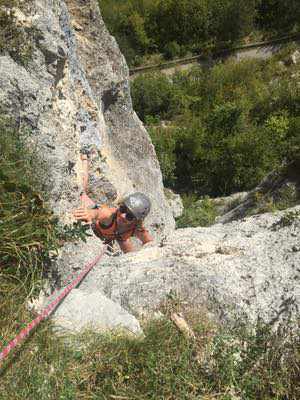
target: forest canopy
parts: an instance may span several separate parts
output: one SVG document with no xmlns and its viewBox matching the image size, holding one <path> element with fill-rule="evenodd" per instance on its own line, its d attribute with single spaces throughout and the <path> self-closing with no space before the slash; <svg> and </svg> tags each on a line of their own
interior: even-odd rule
<svg viewBox="0 0 300 400">
<path fill-rule="evenodd" d="M 182 56 L 192 53 L 206 53 L 220 48 L 229 47 L 242 41 L 256 40 L 264 37 L 280 35 L 294 32 L 299 29 L 300 13 L 300 2 L 295 0 L 168 0 L 99 0 L 102 14 L 110 31 L 116 38 L 124 55 L 130 65 L 138 65 L 145 62 L 145 56 L 158 53 L 163 54 L 166 59 Z"/>
<path fill-rule="evenodd" d="M 211 70 L 198 67 L 188 71 L 178 72 L 170 78 L 161 73 L 140 75 L 132 82 L 132 94 L 134 107 L 141 119 L 146 123 L 155 146 L 163 174 L 165 185 L 174 189 L 181 193 L 195 193 L 201 196 L 205 195 L 214 196 L 227 195 L 234 192 L 251 190 L 267 174 L 273 169 L 278 167 L 285 161 L 291 160 L 300 155 L 300 89 L 297 81 L 300 71 L 300 66 L 286 66 L 276 58 L 267 61 L 247 60 L 237 63 L 233 60 L 217 64 Z"/>
</svg>

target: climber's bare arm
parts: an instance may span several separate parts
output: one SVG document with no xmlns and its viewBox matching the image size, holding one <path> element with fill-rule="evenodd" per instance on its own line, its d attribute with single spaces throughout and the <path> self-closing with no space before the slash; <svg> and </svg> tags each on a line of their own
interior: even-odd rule
<svg viewBox="0 0 300 400">
<path fill-rule="evenodd" d="M 88 169 L 89 171 L 89 160 L 87 155 L 85 154 L 81 154 L 82 168 L 83 175 L 82 178 L 83 189 L 84 193 L 87 193 L 88 189 L 89 174 Z"/>
<path fill-rule="evenodd" d="M 110 224 L 112 220 L 113 212 L 110 210 L 106 208 L 102 209 L 103 208 L 95 209 L 91 209 L 84 207 L 78 207 L 80 208 L 74 210 L 72 213 L 75 219 L 79 221 L 85 221 L 89 223 L 91 223 L 98 220 L 103 223 L 106 224 Z"/>
<path fill-rule="evenodd" d="M 126 239 L 128 240 L 123 240 L 125 241 L 118 240 L 118 243 L 122 251 L 125 253 L 133 252 L 134 251 L 134 247 L 130 239 Z"/>
<path fill-rule="evenodd" d="M 152 237 L 146 229 L 144 229 L 140 231 L 137 230 L 135 233 L 135 237 L 136 236 L 142 241 L 143 245 L 144 245 L 153 241 L 153 239 Z M 119 240 L 118 239 L 118 243 L 121 249 L 124 253 L 127 253 L 135 251 L 134 245 L 130 239 L 128 239 L 123 241 Z"/>
<path fill-rule="evenodd" d="M 148 243 L 153 241 L 154 240 L 150 233 L 144 228 L 143 227 L 141 228 L 137 228 L 135 234 L 135 235 L 143 244 L 144 245 Z"/>
</svg>

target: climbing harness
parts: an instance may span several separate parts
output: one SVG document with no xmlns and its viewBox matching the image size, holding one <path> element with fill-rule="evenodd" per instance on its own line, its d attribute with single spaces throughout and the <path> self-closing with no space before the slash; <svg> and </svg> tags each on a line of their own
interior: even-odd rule
<svg viewBox="0 0 300 400">
<path fill-rule="evenodd" d="M 109 226 L 105 226 L 99 221 L 95 221 L 92 225 L 92 229 L 95 235 L 102 240 L 107 244 L 115 240 L 124 241 L 128 239 L 132 236 L 139 225 L 135 220 L 128 227 L 125 232 L 119 232 L 118 228 L 117 217 L 117 208 L 115 208 L 111 223 Z M 109 206 L 103 205 L 102 208 L 108 207 Z"/>
<path fill-rule="evenodd" d="M 70 293 L 72 289 L 78 285 L 97 263 L 99 262 L 106 250 L 106 245 L 102 251 L 94 260 L 87 264 L 84 268 L 70 284 L 52 301 L 48 304 L 40 314 L 23 329 L 21 331 L 13 340 L 8 343 L 0 353 L 0 366 L 3 361 L 16 346 L 27 337 L 34 328 L 39 325 L 41 321 L 45 320 L 55 309 L 62 300 Z M 67 278 L 64 283 L 74 276 L 74 273 L 71 273 Z M 53 298 L 59 290 L 56 290 L 49 298 Z"/>
</svg>

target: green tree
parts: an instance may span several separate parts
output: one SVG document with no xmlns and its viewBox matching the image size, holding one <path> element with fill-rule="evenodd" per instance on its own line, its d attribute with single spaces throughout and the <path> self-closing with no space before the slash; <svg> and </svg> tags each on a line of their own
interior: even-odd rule
<svg viewBox="0 0 300 400">
<path fill-rule="evenodd" d="M 149 16 L 147 25 L 150 36 L 154 38 L 156 43 L 162 48 L 175 40 L 179 45 L 191 45 L 202 41 L 208 39 L 209 15 L 208 0 L 183 0 L 179 1 L 175 0 L 156 0 L 153 3 Z"/>
<path fill-rule="evenodd" d="M 143 0 L 111 1 L 104 0 L 100 2 L 100 7 L 106 23 L 108 26 L 110 31 L 116 38 L 120 46 L 121 50 L 130 64 L 134 64 L 137 56 L 145 54 L 151 47 L 153 41 L 148 36 L 145 29 L 145 18 L 147 14 L 147 10 L 149 7 L 149 1 Z"/>
<path fill-rule="evenodd" d="M 175 172 L 176 164 L 175 145 L 176 147 L 176 131 L 173 129 L 169 129 L 152 127 L 149 130 L 150 135 L 155 148 L 162 172 L 164 185 L 171 188 L 175 186 L 176 180 Z"/>
<path fill-rule="evenodd" d="M 159 74 L 139 75 L 133 82 L 131 88 L 134 109 L 136 110 L 140 118 L 145 122 L 147 116 L 152 116 L 162 118 L 169 118 L 174 114 L 175 100 L 175 89 L 171 81 L 166 76 Z"/>
<path fill-rule="evenodd" d="M 256 0 L 216 0 L 210 3 L 210 11 L 211 17 L 210 32 L 215 38 L 216 42 L 220 44 L 225 43 L 232 43 L 249 34 L 253 30 L 256 12 Z"/>
<path fill-rule="evenodd" d="M 266 30 L 278 32 L 283 32 L 290 31 L 295 29 L 299 29 L 300 13 L 300 2 L 297 0 L 260 0 L 257 7 L 258 12 L 257 15 L 257 21 L 260 27 Z"/>
</svg>

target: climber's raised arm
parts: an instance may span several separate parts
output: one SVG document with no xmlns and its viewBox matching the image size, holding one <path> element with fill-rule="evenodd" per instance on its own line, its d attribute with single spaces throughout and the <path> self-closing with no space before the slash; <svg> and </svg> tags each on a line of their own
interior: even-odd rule
<svg viewBox="0 0 300 400">
<path fill-rule="evenodd" d="M 150 211 L 151 205 L 150 199 L 142 193 L 138 192 L 132 194 L 128 196 L 120 203 L 118 207 L 110 207 L 106 205 L 98 205 L 87 195 L 88 187 L 88 175 L 89 157 L 85 154 L 81 155 L 83 174 L 83 190 L 81 194 L 81 206 L 72 212 L 74 218 L 78 221 L 84 221 L 91 224 L 95 235 L 107 244 L 111 244 L 115 239 L 124 253 L 134 251 L 134 247 L 130 237 L 135 236 L 145 245 L 153 240 L 152 235 L 143 227 L 143 221 Z"/>
<path fill-rule="evenodd" d="M 143 244 L 143 245 L 153 241 L 154 240 L 153 238 L 147 229 L 141 224 L 136 228 L 135 235 Z"/>
</svg>

